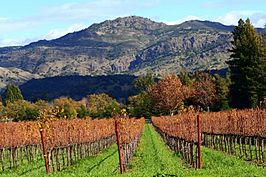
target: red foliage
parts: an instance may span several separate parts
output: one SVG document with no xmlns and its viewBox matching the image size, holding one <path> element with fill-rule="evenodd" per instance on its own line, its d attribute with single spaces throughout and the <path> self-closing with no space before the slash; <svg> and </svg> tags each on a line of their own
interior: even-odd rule
<svg viewBox="0 0 266 177">
<path fill-rule="evenodd" d="M 149 88 L 149 92 L 154 101 L 157 108 L 164 109 L 169 111 L 173 111 L 174 110 L 186 99 L 191 96 L 191 91 L 187 86 L 183 85 L 182 84 L 182 83 L 178 77 L 174 75 L 168 75 L 160 80 L 158 83 Z"/>
</svg>

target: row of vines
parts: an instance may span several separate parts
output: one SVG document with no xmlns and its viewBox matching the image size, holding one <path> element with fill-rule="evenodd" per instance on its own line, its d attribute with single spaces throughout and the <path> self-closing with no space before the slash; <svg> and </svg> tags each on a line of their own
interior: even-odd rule
<svg viewBox="0 0 266 177">
<path fill-rule="evenodd" d="M 203 145 L 214 149 L 223 151 L 233 155 L 235 155 L 245 159 L 246 160 L 254 161 L 260 164 L 265 166 L 265 159 L 266 161 L 265 152 L 266 130 L 266 109 L 249 109 L 247 110 L 238 110 L 228 111 L 213 113 L 206 113 L 201 115 L 202 119 L 202 135 Z"/>
<path fill-rule="evenodd" d="M 65 120 L 49 121 L 44 128 L 40 128 L 37 122 L 21 122 L 17 123 L 13 122 L 4 123 L 0 123 L 1 134 L 0 135 L 0 155 L 2 172 L 6 169 L 18 166 L 19 164 L 30 163 L 35 160 L 45 157 L 47 165 L 47 170 L 50 171 L 60 170 L 65 166 L 71 165 L 76 160 L 89 156 L 95 155 L 104 148 L 108 147 L 116 140 L 115 136 L 114 121 L 113 119 L 103 119 L 99 120 L 83 119 L 84 120 L 76 119 L 71 120 Z M 41 139 L 43 140 L 43 145 L 41 140 Z"/>
<path fill-rule="evenodd" d="M 142 119 L 135 119 L 123 118 L 121 119 L 116 119 L 115 123 L 117 139 L 118 151 L 119 155 L 120 169 L 120 173 L 122 173 L 126 170 L 126 166 L 127 166 L 135 151 L 139 142 L 140 138 L 141 135 L 144 127 L 145 121 L 142 117 Z"/>
<path fill-rule="evenodd" d="M 174 116 L 169 116 L 153 117 L 152 122 L 157 131 L 159 132 L 164 140 L 169 146 L 172 149 L 177 152 L 181 153 L 182 157 L 192 166 L 199 167 L 201 163 L 195 163 L 200 161 L 200 146 L 201 144 L 208 147 L 226 152 L 230 154 L 238 156 L 247 160 L 253 161 L 261 165 L 265 166 L 265 150 L 266 128 L 266 109 L 248 109 L 246 110 L 237 110 L 218 112 L 200 114 L 200 118 L 197 122 L 197 113 L 185 113 Z"/>
<path fill-rule="evenodd" d="M 191 113 L 188 114 L 172 116 L 153 117 L 152 119 L 152 123 L 156 130 L 157 130 L 164 140 L 172 150 L 181 154 L 182 158 L 192 166 L 195 167 L 200 168 L 200 145 L 198 139 L 198 126 L 197 120 L 195 116 L 195 114 Z"/>
</svg>

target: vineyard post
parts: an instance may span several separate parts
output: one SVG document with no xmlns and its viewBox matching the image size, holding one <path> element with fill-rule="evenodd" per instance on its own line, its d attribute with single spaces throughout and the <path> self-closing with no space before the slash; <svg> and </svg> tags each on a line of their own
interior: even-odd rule
<svg viewBox="0 0 266 177">
<path fill-rule="evenodd" d="M 197 160 L 198 164 L 197 166 L 200 170 L 201 166 L 201 133 L 200 120 L 199 113 L 197 116 L 197 124 L 198 138 L 198 144 L 197 149 L 198 147 L 197 153 L 198 153 L 197 157 L 199 158 L 197 158 L 198 162 Z"/>
<path fill-rule="evenodd" d="M 44 138 L 44 129 L 42 128 L 40 128 L 41 137 L 41 141 L 43 148 L 43 152 L 44 156 L 43 154 L 45 162 L 46 172 L 48 175 L 49 171 L 49 164 L 47 155 L 45 143 Z"/>
<path fill-rule="evenodd" d="M 118 122 L 119 121 L 115 120 L 115 131 L 117 140 L 118 152 L 119 158 L 120 172 L 122 175 L 123 171 L 122 156 L 120 146 L 120 136 L 118 128 Z"/>
</svg>

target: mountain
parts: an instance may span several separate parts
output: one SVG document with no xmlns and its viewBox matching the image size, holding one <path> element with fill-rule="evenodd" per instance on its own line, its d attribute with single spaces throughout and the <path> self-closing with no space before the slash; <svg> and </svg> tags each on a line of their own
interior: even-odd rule
<svg viewBox="0 0 266 177">
<path fill-rule="evenodd" d="M 21 84 L 25 82 L 34 78 L 39 78 L 41 77 L 36 74 L 33 74 L 23 70 L 16 68 L 6 68 L 0 67 L 0 88 L 2 88 L 6 87 L 7 84 L 11 83 L 17 85 Z"/>
<path fill-rule="evenodd" d="M 0 48 L 0 67 L 5 68 L 15 68 L 30 75 L 27 79 L 59 76 L 78 75 L 84 76 L 89 75 L 132 74 L 136 75 L 151 71 L 158 74 L 171 72 L 178 73 L 181 68 L 185 68 L 189 71 L 222 69 L 227 67 L 225 62 L 229 57 L 228 49 L 231 47 L 232 34 L 233 26 L 226 26 L 216 22 L 192 20 L 178 25 L 167 25 L 163 23 L 158 23 L 146 18 L 134 16 L 130 16 L 113 20 L 108 20 L 98 24 L 94 24 L 83 30 L 71 33 L 54 40 L 41 40 L 25 46 L 11 47 Z M 18 83 L 26 81 L 17 77 Z"/>
</svg>

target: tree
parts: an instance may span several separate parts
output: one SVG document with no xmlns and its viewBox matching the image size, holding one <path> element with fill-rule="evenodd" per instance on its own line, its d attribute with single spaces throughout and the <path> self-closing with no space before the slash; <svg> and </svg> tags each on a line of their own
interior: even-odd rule
<svg viewBox="0 0 266 177">
<path fill-rule="evenodd" d="M 24 100 L 17 100 L 13 102 L 7 102 L 6 109 L 7 117 L 12 120 L 17 121 L 24 121 L 28 120 L 29 121 L 36 120 L 38 116 L 39 112 L 39 110 L 36 105 Z"/>
<path fill-rule="evenodd" d="M 129 104 L 128 108 L 129 110 L 130 115 L 134 117 L 140 118 L 141 117 L 145 117 L 146 119 L 150 119 L 152 115 L 153 109 L 154 104 L 148 92 L 144 91 L 143 90 L 140 94 L 133 96 L 132 96 L 128 98 Z"/>
<path fill-rule="evenodd" d="M 4 103 L 0 102 L 0 121 L 7 121 L 8 119 L 7 112 L 6 111 L 6 107 L 2 104 Z"/>
<path fill-rule="evenodd" d="M 217 99 L 213 106 L 213 109 L 217 111 L 229 109 L 229 100 L 228 98 L 230 82 L 230 75 L 227 75 L 226 78 L 224 78 L 217 74 L 215 74 L 214 77 L 214 81 L 216 93 L 216 97 Z"/>
<path fill-rule="evenodd" d="M 193 92 L 193 96 L 191 97 L 192 103 L 196 106 L 200 106 L 204 108 L 211 106 L 216 100 L 217 99 L 216 94 L 215 84 L 213 83 L 212 78 L 208 73 L 197 73 L 195 76 L 195 80 L 193 83 L 193 88 L 194 88 Z"/>
<path fill-rule="evenodd" d="M 190 77 L 188 72 L 184 69 L 182 70 L 181 71 L 179 75 L 180 81 L 181 79 L 182 84 L 189 86 L 193 85 L 192 84 L 192 81 Z"/>
<path fill-rule="evenodd" d="M 190 88 L 182 84 L 179 78 L 175 75 L 168 75 L 159 80 L 158 83 L 149 88 L 148 92 L 153 100 L 156 108 L 164 110 L 173 115 L 178 108 L 186 99 L 190 97 L 191 93 L 191 92 Z"/>
<path fill-rule="evenodd" d="M 139 94 L 134 96 L 130 96 L 128 99 L 129 104 L 128 105 L 129 112 L 131 116 L 136 117 L 145 117 L 146 119 L 150 119 L 153 111 L 153 102 L 150 95 L 147 91 L 151 86 L 155 84 L 154 78 L 152 74 L 153 73 L 147 73 L 147 74 L 143 76 L 139 76 L 133 83 L 134 87 L 141 92 Z"/>
<path fill-rule="evenodd" d="M 232 83 L 230 87 L 230 102 L 233 107 L 241 108 L 252 107 L 256 107 L 259 103 L 259 101 L 263 100 L 266 95 L 266 48 L 265 41 L 263 41 L 262 36 L 258 34 L 248 19 L 244 22 L 241 18 L 238 23 L 233 32 L 232 49 L 229 51 L 233 53 L 230 55 L 231 60 L 227 62 L 229 64 L 231 79 Z"/>
<path fill-rule="evenodd" d="M 138 89 L 140 91 L 145 91 L 156 82 L 154 82 L 154 76 L 153 78 L 152 73 L 148 73 L 144 76 L 139 76 L 133 83 L 133 84 L 137 90 Z"/>
<path fill-rule="evenodd" d="M 119 111 L 121 106 L 117 101 L 106 94 L 104 93 L 100 94 L 94 94 L 87 96 L 88 102 L 87 104 L 88 106 L 89 115 L 94 118 L 98 117 L 102 118 L 107 117 L 111 117 L 114 109 L 118 111 Z"/>
<path fill-rule="evenodd" d="M 72 99 L 70 98 L 63 97 L 56 99 L 53 101 L 53 106 L 56 107 L 57 107 L 62 111 L 58 112 L 57 117 L 60 118 L 69 118 L 67 119 L 76 118 L 77 116 L 77 108 L 80 106 L 79 103 L 78 103 Z"/>
<path fill-rule="evenodd" d="M 80 118 L 84 118 L 89 115 L 89 111 L 87 109 L 84 105 L 81 105 L 77 110 L 77 117 Z"/>
<path fill-rule="evenodd" d="M 7 85 L 6 89 L 3 94 L 3 101 L 5 105 L 9 102 L 13 103 L 14 102 L 18 100 L 23 100 L 23 97 L 20 90 L 17 86 L 10 84 L 8 85 Z"/>
</svg>

